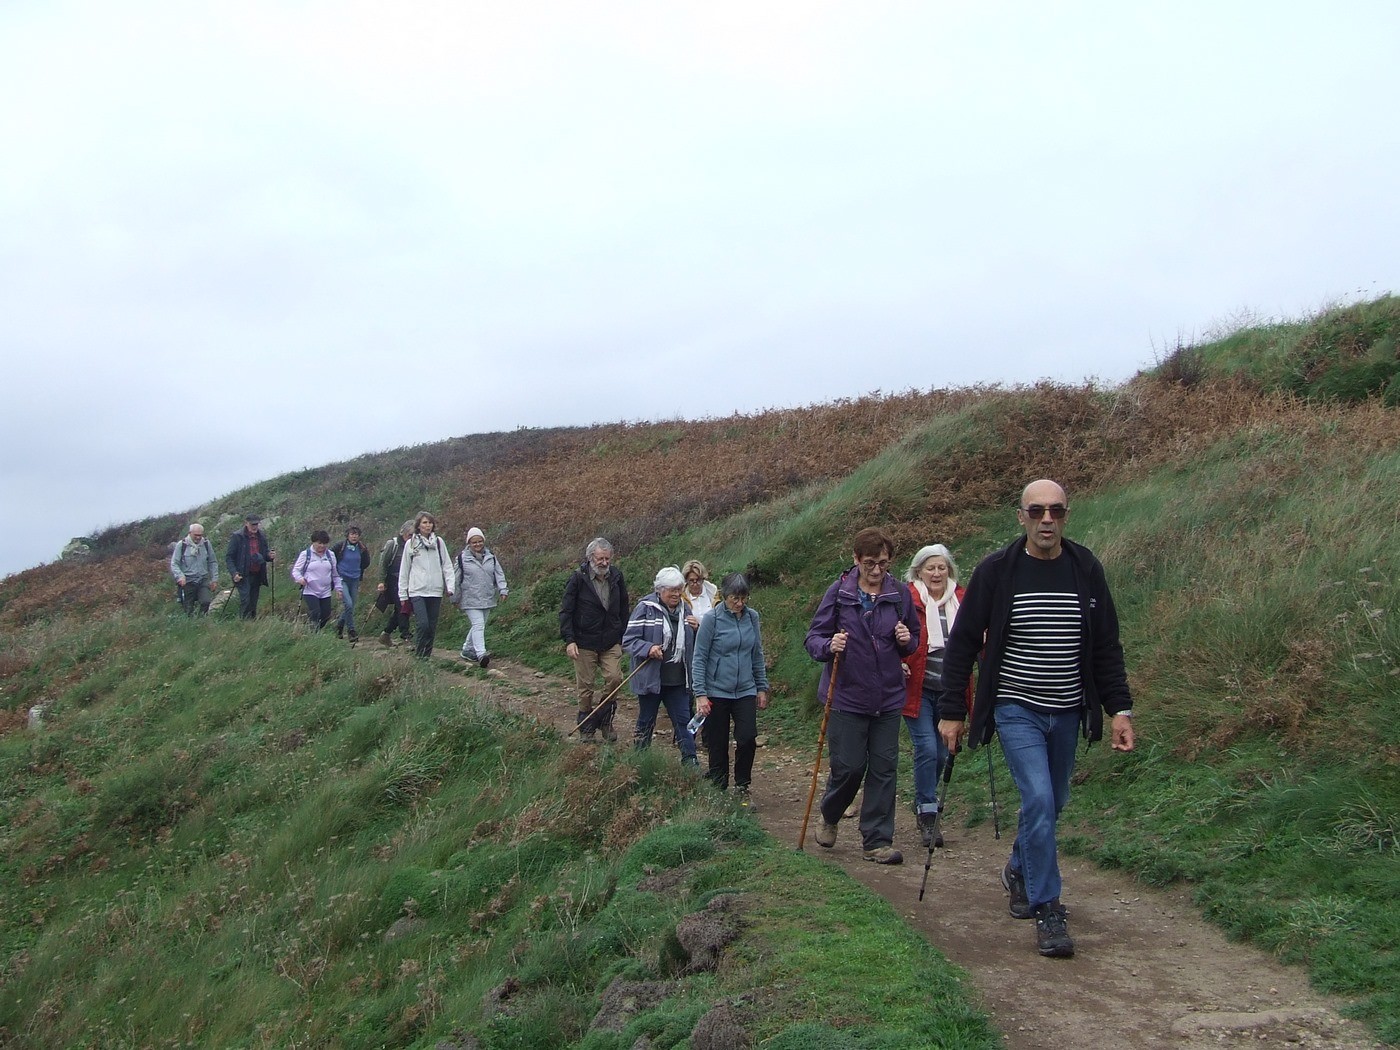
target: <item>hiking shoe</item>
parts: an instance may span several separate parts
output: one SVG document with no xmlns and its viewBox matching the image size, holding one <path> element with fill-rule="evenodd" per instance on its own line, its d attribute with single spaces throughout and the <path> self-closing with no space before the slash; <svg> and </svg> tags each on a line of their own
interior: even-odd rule
<svg viewBox="0 0 1400 1050">
<path fill-rule="evenodd" d="M 830 848 L 834 846 L 837 840 L 838 826 L 827 822 L 823 821 L 820 830 L 817 831 L 814 837 L 817 844 L 825 848 Z"/>
<path fill-rule="evenodd" d="M 354 630 L 350 630 L 348 636 L 349 640 L 352 645 L 357 643 L 359 639 L 358 633 Z"/>
<path fill-rule="evenodd" d="M 923 847 L 928 848 L 944 847 L 944 840 L 941 830 L 938 810 L 919 812 L 917 820 Z"/>
<path fill-rule="evenodd" d="M 464 650 L 460 652 L 461 658 L 469 663 L 476 663 L 477 661 L 475 655 Z"/>
<path fill-rule="evenodd" d="M 343 639 L 344 635 L 344 622 L 337 622 L 336 627 L 337 639 Z"/>
<path fill-rule="evenodd" d="M 617 739 L 617 734 L 613 725 L 610 721 L 601 725 L 602 736 L 605 741 L 614 743 Z"/>
<path fill-rule="evenodd" d="M 477 662 L 482 670 L 488 669 L 491 656 L 490 652 L 481 654 Z"/>
<path fill-rule="evenodd" d="M 749 807 L 751 804 L 751 797 L 749 785 L 736 785 L 734 798 L 737 804 L 742 807 Z"/>
<path fill-rule="evenodd" d="M 881 846 L 876 848 L 863 850 L 863 859 L 884 865 L 898 865 L 902 863 L 902 852 L 890 846 Z"/>
<path fill-rule="evenodd" d="M 1057 899 L 1038 906 L 1035 910 L 1037 945 L 1040 955 L 1050 957 L 1068 957 L 1074 955 L 1074 943 L 1067 930 L 1067 910 Z"/>
<path fill-rule="evenodd" d="M 380 644 L 386 647 L 392 647 L 393 641 L 391 633 L 386 631 L 382 633 L 379 637 Z"/>
<path fill-rule="evenodd" d="M 1028 898 L 1023 875 L 1011 869 L 1008 861 L 1002 870 L 1000 879 L 1009 896 L 1009 911 L 1014 918 L 1021 919 L 1031 918 L 1032 914 Z"/>
</svg>

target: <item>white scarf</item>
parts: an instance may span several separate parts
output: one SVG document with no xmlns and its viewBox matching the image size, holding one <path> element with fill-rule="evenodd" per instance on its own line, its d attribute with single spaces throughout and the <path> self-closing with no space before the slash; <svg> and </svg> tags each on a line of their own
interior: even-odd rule
<svg viewBox="0 0 1400 1050">
<path fill-rule="evenodd" d="M 922 581 L 917 581 L 913 584 L 924 604 L 926 616 L 929 653 L 945 648 L 946 640 L 938 613 L 940 606 L 944 611 L 949 632 L 951 631 L 959 605 L 956 595 L 956 583 L 950 578 L 945 581 L 945 592 L 941 599 L 933 599 Z"/>
<path fill-rule="evenodd" d="M 678 632 L 673 632 L 671 624 L 671 617 L 674 611 L 667 608 L 663 604 L 645 599 L 643 603 L 659 612 L 661 617 L 663 638 L 661 645 L 663 651 L 670 646 L 673 633 L 676 637 L 675 649 L 667 662 L 678 663 L 685 663 L 686 637 L 683 629 Z"/>
</svg>

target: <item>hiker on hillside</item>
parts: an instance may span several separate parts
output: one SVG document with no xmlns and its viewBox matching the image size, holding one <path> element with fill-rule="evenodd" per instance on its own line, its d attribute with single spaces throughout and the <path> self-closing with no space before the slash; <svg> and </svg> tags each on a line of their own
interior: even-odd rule
<svg viewBox="0 0 1400 1050">
<path fill-rule="evenodd" d="M 813 617 L 804 643 L 810 655 L 825 664 L 818 688 L 823 699 L 831 692 L 828 736 L 830 757 L 829 777 L 820 805 L 823 824 L 814 839 L 828 849 L 836 843 L 839 820 L 865 784 L 859 816 L 864 859 L 881 864 L 901 864 L 903 854 L 892 845 L 895 825 L 895 797 L 901 713 L 905 702 L 905 674 L 900 660 L 914 652 L 919 640 L 919 623 L 909 591 L 894 580 L 887 571 L 895 553 L 892 539 L 880 528 L 864 528 L 853 538 L 853 564 L 828 588 Z"/>
<path fill-rule="evenodd" d="M 1025 535 L 983 559 L 972 576 L 945 651 L 938 731 L 954 754 L 965 734 L 967 714 L 964 696 L 974 662 L 985 645 L 968 737 L 970 747 L 988 744 L 995 730 L 1021 797 L 1017 834 L 1001 877 L 1014 918 L 1035 918 L 1038 950 L 1044 956 L 1070 956 L 1075 951 L 1062 904 L 1056 835 L 1057 819 L 1068 799 L 1078 737 L 1101 740 L 1104 711 L 1111 716 L 1111 745 L 1114 750 L 1133 751 L 1132 705 L 1115 609 L 1102 565 L 1088 549 L 1062 537 L 1070 508 L 1062 486 L 1042 478 L 1024 488 L 1016 514 Z"/>
<path fill-rule="evenodd" d="M 290 574 L 294 583 L 300 588 L 313 630 L 320 630 L 329 622 L 333 608 L 332 592 L 344 599 L 343 582 L 338 570 L 336 555 L 329 549 L 330 537 L 326 530 L 312 531 L 310 544 L 295 560 Z"/>
<path fill-rule="evenodd" d="M 232 534 L 226 550 L 225 563 L 239 597 L 239 615 L 241 619 L 256 619 L 260 589 L 269 583 L 267 565 L 275 561 L 275 550 L 271 549 L 266 536 L 260 527 L 261 517 L 255 514 L 247 514 L 243 528 Z"/>
<path fill-rule="evenodd" d="M 687 619 L 692 627 L 698 630 L 700 618 L 713 609 L 718 601 L 716 585 L 709 581 L 706 567 L 697 559 L 690 559 L 683 564 L 681 569 L 685 582 L 682 598 L 686 608 Z"/>
<path fill-rule="evenodd" d="M 623 575 L 613 563 L 613 546 L 601 536 L 588 543 L 584 560 L 566 583 L 559 616 L 560 630 L 566 653 L 574 665 L 578 702 L 578 721 L 581 739 L 592 742 L 596 730 L 601 730 L 604 740 L 616 740 L 613 722 L 617 702 L 615 696 L 621 685 L 621 641 L 631 603 Z M 594 716 L 595 680 L 601 670 L 606 709 Z"/>
<path fill-rule="evenodd" d="M 343 605 L 341 613 L 337 620 L 337 637 L 343 637 L 347 631 L 351 642 L 356 642 L 358 637 L 354 615 L 361 583 L 369 564 L 369 549 L 361 542 L 361 531 L 358 525 L 352 524 L 347 528 L 345 539 L 330 548 L 335 556 L 343 587 L 342 599 Z"/>
<path fill-rule="evenodd" d="M 467 531 L 465 546 L 457 557 L 455 581 L 458 607 L 469 621 L 469 629 L 461 649 L 462 659 L 478 664 L 484 670 L 489 667 L 490 656 L 485 643 L 485 627 L 491 609 L 508 598 L 508 587 L 504 570 L 494 553 L 487 548 L 484 533 L 476 526 Z"/>
<path fill-rule="evenodd" d="M 217 561 L 202 525 L 197 522 L 189 524 L 187 536 L 177 543 L 172 551 L 169 567 L 179 590 L 180 600 L 187 615 L 192 616 L 197 608 L 201 616 L 207 614 L 217 585 Z"/>
<path fill-rule="evenodd" d="M 903 715 L 913 749 L 913 776 L 916 817 L 924 848 L 944 846 L 936 788 L 950 756 L 937 729 L 939 699 L 946 641 L 958 612 L 965 589 L 957 585 L 958 567 L 946 545 L 933 543 L 918 550 L 905 574 L 921 626 L 919 647 L 904 661 L 909 671 Z"/>
<path fill-rule="evenodd" d="M 434 516 L 421 510 L 414 519 L 414 530 L 403 551 L 399 576 L 398 592 L 402 609 L 405 604 L 411 608 L 415 624 L 415 654 L 424 661 L 431 656 L 443 597 L 451 601 L 454 591 L 454 576 L 451 557 L 446 544 L 435 532 L 436 524 Z"/>
<path fill-rule="evenodd" d="M 690 657 L 694 651 L 695 631 L 688 621 L 681 598 L 684 579 L 679 568 L 667 565 L 655 574 L 653 590 L 636 605 L 624 631 L 622 645 L 636 671 L 631 677 L 630 686 L 638 701 L 638 713 L 633 745 L 641 750 L 650 746 L 660 707 L 664 705 L 672 726 L 673 737 L 684 765 L 697 767 L 695 740 L 688 724 L 691 718 Z"/>
<path fill-rule="evenodd" d="M 387 541 L 380 554 L 381 582 L 377 585 L 376 606 L 380 611 L 389 610 L 389 618 L 379 640 L 383 646 L 392 646 L 394 630 L 398 629 L 402 643 L 409 640 L 410 615 L 402 612 L 398 594 L 398 581 L 403 552 L 414 531 L 414 522 L 411 518 L 402 524 L 398 534 Z"/>
<path fill-rule="evenodd" d="M 734 786 L 742 804 L 748 803 L 757 738 L 757 711 L 768 707 L 768 683 L 758 613 L 748 606 L 749 584 L 742 574 L 735 572 L 724 577 L 719 588 L 723 602 L 700 620 L 692 666 L 692 678 L 697 714 L 705 718 L 702 734 L 708 757 L 707 778 L 723 791 L 730 783 L 729 749 L 731 721 L 734 740 Z"/>
</svg>

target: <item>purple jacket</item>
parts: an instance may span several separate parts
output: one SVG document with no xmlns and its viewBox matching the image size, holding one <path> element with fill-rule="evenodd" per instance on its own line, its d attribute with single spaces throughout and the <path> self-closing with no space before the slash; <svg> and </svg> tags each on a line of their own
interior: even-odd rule
<svg viewBox="0 0 1400 1050">
<path fill-rule="evenodd" d="M 826 663 L 820 679 L 818 699 L 824 703 L 829 686 L 832 657 L 830 642 L 834 633 L 848 631 L 847 647 L 841 654 L 832 704 L 834 710 L 863 715 L 882 714 L 902 709 L 905 701 L 905 680 L 901 660 L 919 646 L 920 624 L 908 588 L 886 574 L 871 613 L 863 612 L 858 589 L 858 569 L 852 566 L 835 581 L 824 595 L 814 615 L 805 640 L 806 649 L 813 658 Z M 901 621 L 911 630 L 908 644 L 900 647 L 894 637 L 895 625 Z"/>
</svg>

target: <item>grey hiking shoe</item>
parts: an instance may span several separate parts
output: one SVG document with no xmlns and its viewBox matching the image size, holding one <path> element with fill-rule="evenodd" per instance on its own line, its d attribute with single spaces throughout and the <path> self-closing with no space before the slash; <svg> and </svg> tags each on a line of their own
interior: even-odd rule
<svg viewBox="0 0 1400 1050">
<path fill-rule="evenodd" d="M 1003 868 L 1000 876 L 1002 885 L 1006 889 L 1009 899 L 1009 911 L 1012 916 L 1018 919 L 1027 919 L 1032 917 L 1031 909 L 1028 898 L 1023 875 L 1013 870 L 1008 862 Z"/>
<path fill-rule="evenodd" d="M 923 848 L 944 847 L 944 840 L 941 830 L 938 810 L 918 813 L 917 820 Z"/>
<path fill-rule="evenodd" d="M 863 859 L 882 865 L 898 865 L 902 863 L 902 853 L 891 846 L 881 846 L 873 849 L 867 849 L 863 851 Z"/>
<path fill-rule="evenodd" d="M 1074 953 L 1074 943 L 1067 930 L 1067 910 L 1057 899 L 1038 906 L 1035 910 L 1037 945 L 1040 955 L 1050 957 L 1071 957 Z"/>
<path fill-rule="evenodd" d="M 838 828 L 836 824 L 827 823 L 823 821 L 821 828 L 817 831 L 814 837 L 817 844 L 825 848 L 830 848 L 834 846 L 837 840 Z"/>
<path fill-rule="evenodd" d="M 380 634 L 379 638 L 380 644 L 386 647 L 392 647 L 393 643 L 392 635 L 387 631 Z"/>
</svg>

